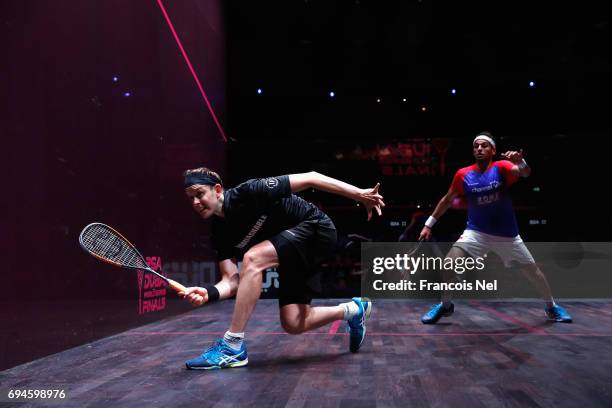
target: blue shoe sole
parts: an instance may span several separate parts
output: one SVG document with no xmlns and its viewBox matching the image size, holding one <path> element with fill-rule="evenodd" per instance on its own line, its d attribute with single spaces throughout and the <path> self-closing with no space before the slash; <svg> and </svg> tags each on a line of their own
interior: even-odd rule
<svg viewBox="0 0 612 408">
<path fill-rule="evenodd" d="M 566 319 L 559 319 L 550 317 L 546 312 L 546 318 L 548 321 L 560 323 L 572 323 L 573 321 L 573 319 L 572 318 Z"/>
<path fill-rule="evenodd" d="M 248 363 L 248 359 L 247 359 L 240 361 L 228 364 L 229 365 L 221 366 L 197 367 L 190 366 L 186 364 L 187 369 L 194 370 L 211 370 L 229 368 L 239 367 L 246 366 Z"/>
</svg>

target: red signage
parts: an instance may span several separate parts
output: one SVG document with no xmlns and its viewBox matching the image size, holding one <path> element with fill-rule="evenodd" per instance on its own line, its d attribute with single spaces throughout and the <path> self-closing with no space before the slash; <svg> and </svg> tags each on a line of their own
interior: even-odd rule
<svg viewBox="0 0 612 408">
<path fill-rule="evenodd" d="M 148 273 L 142 270 L 138 270 L 139 304 L 138 310 L 139 314 L 143 314 L 157 311 L 165 309 L 166 303 L 166 286 L 164 281 L 160 278 L 152 273 Z M 162 271 L 162 264 L 161 257 L 156 257 L 145 257 L 146 264 L 157 272 L 165 276 Z"/>
<path fill-rule="evenodd" d="M 408 141 L 384 145 L 378 145 L 376 149 L 376 157 L 380 166 L 381 172 L 384 176 L 444 176 L 446 169 L 446 156 L 449 144 L 449 139 L 434 139 L 430 141 L 422 139 L 413 139 Z"/>
</svg>

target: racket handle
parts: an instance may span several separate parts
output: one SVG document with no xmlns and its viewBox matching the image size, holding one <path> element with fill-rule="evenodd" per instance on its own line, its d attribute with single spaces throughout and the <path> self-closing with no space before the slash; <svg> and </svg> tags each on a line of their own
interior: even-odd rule
<svg viewBox="0 0 612 408">
<path fill-rule="evenodd" d="M 179 292 L 184 292 L 188 289 L 186 287 L 179 283 L 171 279 L 167 279 L 168 285 L 178 293 Z"/>
</svg>

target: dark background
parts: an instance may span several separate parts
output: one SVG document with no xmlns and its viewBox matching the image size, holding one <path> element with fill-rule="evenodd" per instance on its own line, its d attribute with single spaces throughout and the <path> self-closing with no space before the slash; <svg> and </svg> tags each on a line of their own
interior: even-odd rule
<svg viewBox="0 0 612 408">
<path fill-rule="evenodd" d="M 131 239 L 144 254 L 186 262 L 211 260 L 207 228 L 191 211 L 182 191 L 181 174 L 185 168 L 205 165 L 219 170 L 229 187 L 249 178 L 315 170 L 365 188 L 380 180 L 387 205 L 385 215 L 366 224 L 364 211 L 348 200 L 316 192 L 304 193 L 333 217 L 341 236 L 339 263 L 348 270 L 357 253 L 353 233 L 374 240 L 396 240 L 416 211 L 428 212 L 446 190 L 455 170 L 471 163 L 471 141 L 478 131 L 490 130 L 498 140 L 499 151 L 523 148 L 534 175 L 512 188 L 523 238 L 533 241 L 610 241 L 612 219 L 608 210 L 610 125 L 610 17 L 599 3 L 378 1 L 167 1 L 163 3 L 229 140 L 224 143 L 156 1 L 4 1 L 0 3 L 2 56 L 1 65 L 0 134 L 2 138 L 2 237 L 3 277 L 0 367 L 5 367 L 189 309 L 180 302 L 171 302 L 166 311 L 142 317 L 136 313 L 137 284 L 135 275 L 103 265 L 87 256 L 77 245 L 78 232 L 89 222 L 98 221 L 113 225 Z M 449 146 L 444 176 L 382 176 L 378 160 L 351 160 L 349 152 L 418 140 L 428 143 L 442 138 Z M 454 239 L 464 226 L 465 214 L 460 208 L 450 211 L 436 227 L 440 239 Z M 332 278 L 324 296 L 346 296 L 358 289 L 345 271 L 343 287 L 336 287 Z M 47 340 L 52 326 L 56 342 Z M 546 220 L 546 224 L 530 224 L 530 220 Z"/>
<path fill-rule="evenodd" d="M 603 180 L 609 180 L 608 152 L 610 132 L 610 15 L 594 3 L 569 4 L 548 2 L 453 2 L 414 1 L 394 2 L 354 1 L 301 1 L 297 2 L 229 2 L 227 7 L 228 37 L 228 133 L 237 141 L 228 145 L 229 179 L 234 183 L 250 177 L 315 169 L 365 187 L 381 180 L 389 217 L 408 219 L 413 205 L 434 205 L 447 188 L 455 170 L 471 163 L 471 141 L 478 132 L 489 129 L 498 140 L 498 151 L 524 148 L 534 176 L 516 186 L 514 194 L 524 237 L 533 240 L 610 240 L 611 221 L 603 195 Z M 381 177 L 377 164 L 335 159 L 336 152 L 414 139 L 450 138 L 446 175 L 438 177 Z M 316 194 L 328 207 L 348 203 L 342 199 Z M 529 218 L 548 219 L 546 226 L 528 227 Z"/>
</svg>

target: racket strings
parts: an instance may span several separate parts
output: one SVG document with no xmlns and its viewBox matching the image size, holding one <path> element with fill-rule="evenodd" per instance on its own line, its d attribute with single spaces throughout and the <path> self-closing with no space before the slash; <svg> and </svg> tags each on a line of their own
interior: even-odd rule
<svg viewBox="0 0 612 408">
<path fill-rule="evenodd" d="M 125 266 L 140 268 L 146 267 L 146 266 L 139 254 L 130 244 L 111 230 L 100 224 L 94 224 L 84 231 L 81 237 L 81 243 L 85 248 L 94 254 L 109 261 Z"/>
</svg>

